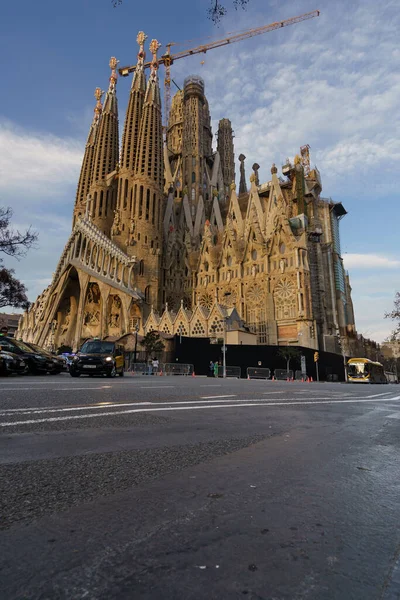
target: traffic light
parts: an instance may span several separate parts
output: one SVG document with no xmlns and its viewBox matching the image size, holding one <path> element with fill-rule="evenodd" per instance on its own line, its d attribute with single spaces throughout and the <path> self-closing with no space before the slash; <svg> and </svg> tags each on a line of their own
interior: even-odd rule
<svg viewBox="0 0 400 600">
<path fill-rule="evenodd" d="M 314 362 L 318 362 L 319 358 L 319 354 L 318 352 L 314 352 Z"/>
</svg>

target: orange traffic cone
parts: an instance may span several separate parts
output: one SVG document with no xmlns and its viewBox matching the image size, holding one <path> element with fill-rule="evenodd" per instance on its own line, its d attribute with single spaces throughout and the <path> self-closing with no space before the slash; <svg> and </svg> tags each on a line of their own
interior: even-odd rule
<svg viewBox="0 0 400 600">
<path fill-rule="evenodd" d="M 310 381 L 311 382 L 313 382 L 313 378 L 311 376 Z"/>
<path fill-rule="evenodd" d="M 196 377 L 194 370 L 192 373 L 192 377 Z"/>
<path fill-rule="evenodd" d="M 248 374 L 247 376 L 247 380 L 250 380 L 250 376 Z"/>
<path fill-rule="evenodd" d="M 272 381 L 275 381 L 275 377 L 273 375 L 272 377 Z"/>
</svg>

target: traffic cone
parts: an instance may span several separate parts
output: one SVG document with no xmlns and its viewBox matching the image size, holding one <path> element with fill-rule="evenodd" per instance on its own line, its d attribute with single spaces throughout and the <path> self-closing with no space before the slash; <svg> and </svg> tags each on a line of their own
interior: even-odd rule
<svg viewBox="0 0 400 600">
<path fill-rule="evenodd" d="M 163 371 L 161 370 L 160 369 L 159 376 L 163 376 Z"/>
<path fill-rule="evenodd" d="M 273 375 L 272 377 L 272 381 L 275 381 L 275 377 Z"/>
<path fill-rule="evenodd" d="M 250 380 L 250 376 L 248 374 L 247 376 L 247 380 Z"/>
<path fill-rule="evenodd" d="M 192 373 L 192 377 L 196 377 L 195 372 L 194 370 Z"/>
<path fill-rule="evenodd" d="M 310 381 L 311 382 L 313 382 L 313 378 L 311 376 Z"/>
<path fill-rule="evenodd" d="M 287 378 L 287 382 L 291 381 L 290 380 L 288 376 Z"/>
</svg>

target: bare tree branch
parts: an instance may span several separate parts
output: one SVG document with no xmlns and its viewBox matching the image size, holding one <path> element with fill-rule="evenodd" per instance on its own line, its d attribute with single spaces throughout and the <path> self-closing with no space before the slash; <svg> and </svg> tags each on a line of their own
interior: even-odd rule
<svg viewBox="0 0 400 600">
<path fill-rule="evenodd" d="M 0 207 L 0 252 L 18 259 L 24 257 L 29 249 L 35 244 L 38 234 L 29 227 L 25 232 L 21 232 L 10 227 L 11 220 L 13 213 L 11 208 Z"/>
</svg>

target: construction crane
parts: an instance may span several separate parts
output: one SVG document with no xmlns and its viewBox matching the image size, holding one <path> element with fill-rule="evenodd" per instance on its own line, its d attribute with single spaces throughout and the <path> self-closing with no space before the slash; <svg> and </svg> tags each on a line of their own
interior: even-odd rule
<svg viewBox="0 0 400 600">
<path fill-rule="evenodd" d="M 207 51 L 234 43 L 284 27 L 317 17 L 321 14 L 319 10 L 316 10 L 291 18 L 241 32 L 222 39 L 179 52 L 171 55 L 171 47 L 176 44 L 172 42 L 166 44 L 167 52 L 158 60 L 159 64 L 164 64 L 165 68 L 164 87 L 165 96 L 164 97 L 164 123 L 167 128 L 171 99 L 171 66 L 176 60 L 197 54 L 209 52 Z M 136 65 L 119 68 L 119 75 L 125 77 L 136 70 Z M 148 68 L 152 65 L 150 61 L 143 64 L 144 68 Z"/>
</svg>

